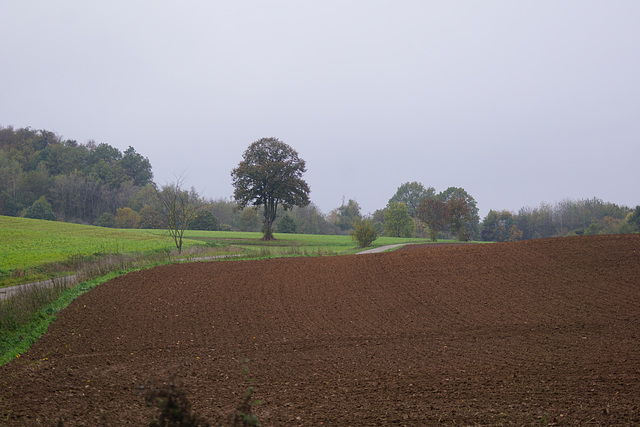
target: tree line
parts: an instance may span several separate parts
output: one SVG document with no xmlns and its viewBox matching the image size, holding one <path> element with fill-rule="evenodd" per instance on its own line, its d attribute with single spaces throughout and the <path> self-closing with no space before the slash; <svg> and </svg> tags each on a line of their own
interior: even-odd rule
<svg viewBox="0 0 640 427">
<path fill-rule="evenodd" d="M 570 235 L 636 232 L 640 230 L 640 207 L 633 209 L 596 199 L 563 201 L 554 205 L 543 203 L 537 208 L 522 208 L 517 213 L 493 209 L 481 221 L 475 199 L 462 187 L 450 187 L 440 192 L 417 181 L 402 183 L 383 208 L 366 217 L 353 197 L 325 215 L 309 198 L 310 189 L 301 176 L 306 170 L 304 162 L 291 147 L 274 138 L 264 138 L 250 145 L 239 164 L 231 172 L 235 192 L 233 199 L 206 199 L 193 188 L 183 188 L 181 179 L 161 187 L 154 183 L 151 163 L 131 146 L 123 152 L 109 144 L 90 141 L 84 144 L 62 138 L 50 131 L 27 128 L 16 129 L 0 126 L 0 215 L 20 216 L 123 228 L 153 228 L 252 231 L 291 233 L 316 234 L 351 234 L 357 225 L 370 224 L 377 235 L 397 237 L 422 237 L 465 240 L 509 241 Z M 180 221 L 168 215 L 168 195 L 181 198 L 183 204 L 194 210 Z"/>
<path fill-rule="evenodd" d="M 633 209 L 595 198 L 590 199 L 572 200 L 567 199 L 553 205 L 543 202 L 537 208 L 527 207 L 522 208 L 516 213 L 504 210 L 491 210 L 484 219 L 481 228 L 481 239 L 488 241 L 513 241 L 552 237 L 603 234 L 618 234 L 631 233 L 640 231 L 640 205 Z"/>
<path fill-rule="evenodd" d="M 64 140 L 50 131 L 25 128 L 0 127 L 0 215 L 23 216 L 39 200 L 38 206 L 50 206 L 58 220 L 92 224 L 104 212 L 116 213 L 116 209 L 126 206 L 143 206 L 145 194 L 144 187 L 153 186 L 151 165 L 148 159 L 138 154 L 132 146 L 123 152 L 105 143 L 96 144 L 93 140 L 81 145 L 74 140 Z"/>
</svg>

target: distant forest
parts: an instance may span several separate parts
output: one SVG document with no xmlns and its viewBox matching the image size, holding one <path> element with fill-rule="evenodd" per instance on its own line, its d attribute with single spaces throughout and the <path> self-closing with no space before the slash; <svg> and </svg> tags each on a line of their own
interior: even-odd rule
<svg viewBox="0 0 640 427">
<path fill-rule="evenodd" d="M 83 144 L 74 140 L 64 139 L 50 131 L 0 126 L 0 215 L 26 217 L 122 228 L 163 228 L 161 209 L 157 196 L 158 187 L 153 180 L 152 166 L 148 159 L 131 147 L 123 152 L 109 144 L 90 141 Z M 570 235 L 627 233 L 640 231 L 640 205 L 634 209 L 594 198 L 583 200 L 568 200 L 552 205 L 543 203 L 537 208 L 523 208 L 517 213 L 492 209 L 482 221 L 474 213 L 466 225 L 468 239 L 491 241 L 510 241 Z M 421 194 L 425 197 L 445 197 L 453 191 L 464 196 L 473 211 L 477 212 L 474 199 L 462 189 L 450 188 L 437 195 L 433 189 L 414 182 L 401 185 L 386 207 L 375 212 L 371 218 L 379 235 L 390 234 L 388 230 L 399 230 L 391 221 L 404 221 L 407 237 L 427 237 L 425 226 L 416 217 L 414 208 L 421 200 L 410 200 L 410 194 Z M 361 217 L 360 208 L 355 200 L 350 200 L 325 215 L 314 204 L 279 214 L 275 231 L 311 234 L 349 234 L 355 219 Z M 257 209 L 238 210 L 235 201 L 225 199 L 207 200 L 191 188 L 191 193 L 202 202 L 203 212 L 188 228 L 215 230 L 260 231 L 261 223 Z M 438 238 L 456 238 L 456 232 L 445 227 Z M 400 201 L 408 206 L 407 213 L 397 208 Z"/>
</svg>

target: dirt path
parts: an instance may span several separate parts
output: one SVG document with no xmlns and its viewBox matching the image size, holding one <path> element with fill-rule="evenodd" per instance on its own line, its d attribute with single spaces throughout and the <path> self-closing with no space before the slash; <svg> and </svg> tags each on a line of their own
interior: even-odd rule
<svg viewBox="0 0 640 427">
<path fill-rule="evenodd" d="M 242 374 L 242 360 L 248 358 L 257 398 L 265 401 L 256 408 L 263 425 L 547 425 L 632 425 L 640 423 L 640 235 L 624 235 L 538 240 L 514 243 L 423 248 L 360 256 L 280 259 L 168 265 L 119 277 L 80 297 L 58 317 L 45 336 L 27 353 L 0 369 L 0 421 L 10 425 L 53 425 L 60 416 L 71 425 L 145 425 L 153 414 L 138 387 L 175 378 L 182 383 L 197 412 L 213 421 L 237 405 L 247 387 Z"/>
<path fill-rule="evenodd" d="M 388 245 L 375 248 L 366 250 L 364 251 L 358 252 L 358 254 L 368 254 L 384 252 L 404 246 L 406 244 L 395 244 L 393 245 Z"/>
</svg>

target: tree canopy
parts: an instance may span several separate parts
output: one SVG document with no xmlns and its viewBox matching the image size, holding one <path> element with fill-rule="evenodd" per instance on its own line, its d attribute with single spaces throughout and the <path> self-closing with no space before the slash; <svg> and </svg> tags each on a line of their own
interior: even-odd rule
<svg viewBox="0 0 640 427">
<path fill-rule="evenodd" d="M 384 215 L 385 225 L 384 223 L 385 235 L 392 237 L 412 237 L 414 230 L 414 224 L 407 207 L 405 203 L 393 202 L 389 202 L 385 210 Z"/>
<path fill-rule="evenodd" d="M 116 209 L 126 207 L 138 190 L 147 185 L 153 185 L 151 165 L 148 159 L 137 153 L 133 147 L 129 147 L 124 153 L 109 144 L 90 141 L 85 144 L 79 144 L 73 140 L 65 140 L 51 131 L 0 126 L 0 215 L 19 216 L 43 195 L 50 202 L 52 211 L 60 220 L 88 223 L 94 223 L 105 211 L 115 215 Z"/>
<path fill-rule="evenodd" d="M 449 206 L 446 202 L 438 198 L 425 198 L 418 207 L 417 217 L 429 227 L 429 233 L 431 240 L 436 241 L 441 231 L 449 221 Z"/>
<path fill-rule="evenodd" d="M 264 240 L 273 240 L 272 226 L 276 218 L 278 206 L 287 211 L 295 206 L 304 207 L 310 203 L 309 195 L 310 191 L 308 184 L 301 178 L 306 170 L 306 163 L 292 147 L 275 138 L 263 138 L 250 145 L 243 155 L 243 159 L 231 173 L 234 190 L 234 198 L 241 208 L 251 205 L 263 207 L 263 224 Z"/>
<path fill-rule="evenodd" d="M 424 185 L 416 181 L 412 182 L 407 182 L 399 186 L 395 194 L 390 198 L 389 203 L 395 202 L 398 203 L 403 203 L 407 206 L 410 217 L 416 217 L 417 211 L 420 204 L 425 198 L 431 197 L 435 197 L 435 190 L 433 187 L 425 188 Z"/>
</svg>

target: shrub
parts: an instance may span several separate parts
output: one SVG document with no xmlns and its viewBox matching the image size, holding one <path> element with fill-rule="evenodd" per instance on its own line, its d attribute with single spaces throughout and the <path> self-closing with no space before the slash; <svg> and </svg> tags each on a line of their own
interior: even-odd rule
<svg viewBox="0 0 640 427">
<path fill-rule="evenodd" d="M 140 218 L 139 227 L 143 229 L 160 229 L 165 228 L 162 215 L 159 210 L 155 208 L 151 205 L 147 204 L 142 207 L 139 212 Z"/>
<path fill-rule="evenodd" d="M 370 246 L 377 237 L 377 233 L 374 226 L 372 221 L 368 219 L 363 219 L 357 218 L 354 223 L 354 229 L 351 233 L 353 240 L 362 248 Z"/>
<path fill-rule="evenodd" d="M 102 227 L 113 228 L 115 228 L 116 224 L 115 217 L 111 213 L 105 212 L 95 221 L 94 225 Z"/>
<path fill-rule="evenodd" d="M 216 217 L 210 212 L 205 210 L 197 214 L 197 215 L 189 224 L 189 230 L 202 230 L 213 231 L 218 230 L 218 221 Z"/>
<path fill-rule="evenodd" d="M 175 426 L 200 426 L 202 427 L 212 425 L 197 414 L 192 413 L 191 404 L 186 395 L 184 388 L 175 384 L 176 383 L 172 381 L 157 388 L 152 386 L 149 387 L 145 399 L 148 406 L 152 406 L 158 408 L 159 412 L 158 417 L 150 423 L 150 426 L 156 427 Z"/>
<path fill-rule="evenodd" d="M 54 221 L 56 220 L 55 214 L 53 213 L 51 205 L 46 199 L 45 196 L 42 196 L 34 202 L 27 210 L 25 216 L 26 218 L 47 220 Z"/>
<path fill-rule="evenodd" d="M 115 219 L 117 229 L 118 228 L 134 229 L 138 227 L 140 220 L 140 215 L 129 207 L 122 208 L 117 208 L 116 213 Z"/>
</svg>

